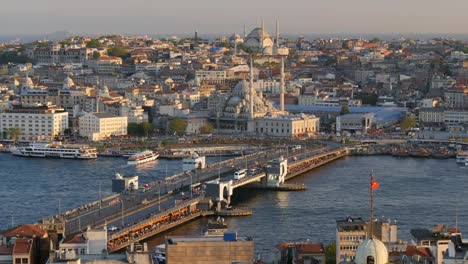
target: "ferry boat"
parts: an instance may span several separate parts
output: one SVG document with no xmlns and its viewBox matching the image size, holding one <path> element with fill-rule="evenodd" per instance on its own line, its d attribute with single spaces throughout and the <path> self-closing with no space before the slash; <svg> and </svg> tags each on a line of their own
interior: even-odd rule
<svg viewBox="0 0 468 264">
<path fill-rule="evenodd" d="M 467 160 L 468 162 L 468 151 L 458 151 L 456 157 L 456 162 L 461 164 L 465 164 L 466 165 Z"/>
<path fill-rule="evenodd" d="M 68 144 L 63 144 L 60 142 L 54 142 L 50 144 L 46 143 L 35 143 L 31 145 L 22 147 L 10 147 L 10 152 L 14 155 L 19 156 L 30 157 L 53 158 L 83 159 L 97 159 L 97 152 L 96 148 L 89 147 L 88 145 Z"/>
<path fill-rule="evenodd" d="M 139 152 L 134 154 L 128 158 L 127 164 L 130 165 L 136 165 L 152 161 L 156 160 L 159 156 L 159 154 L 150 150 L 144 150 L 146 151 Z"/>
</svg>

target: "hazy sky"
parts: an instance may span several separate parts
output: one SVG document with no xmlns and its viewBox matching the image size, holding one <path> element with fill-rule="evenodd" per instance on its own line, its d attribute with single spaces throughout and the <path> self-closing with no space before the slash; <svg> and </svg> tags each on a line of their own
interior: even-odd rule
<svg viewBox="0 0 468 264">
<path fill-rule="evenodd" d="M 165 0 L 4 0 L 0 0 L 0 35 L 15 34 L 41 34 L 64 30 L 74 33 L 92 33 L 173 34 L 190 33 L 197 29 L 201 34 L 208 33 L 229 34 L 233 32 L 242 32 L 244 23 L 248 31 L 258 24 L 264 18 L 267 29 L 273 34 L 276 16 L 280 19 L 282 32 L 293 34 L 324 33 L 443 33 L 468 34 L 468 0 L 283 0 Z"/>
</svg>

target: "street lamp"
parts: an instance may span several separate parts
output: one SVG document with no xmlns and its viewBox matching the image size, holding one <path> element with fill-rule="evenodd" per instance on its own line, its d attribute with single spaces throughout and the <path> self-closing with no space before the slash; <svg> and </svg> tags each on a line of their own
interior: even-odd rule
<svg viewBox="0 0 468 264">
<path fill-rule="evenodd" d="M 161 211 L 160 202 L 160 197 L 161 187 L 160 189 L 161 185 L 161 181 L 159 179 L 158 184 L 158 210 Z"/>
</svg>

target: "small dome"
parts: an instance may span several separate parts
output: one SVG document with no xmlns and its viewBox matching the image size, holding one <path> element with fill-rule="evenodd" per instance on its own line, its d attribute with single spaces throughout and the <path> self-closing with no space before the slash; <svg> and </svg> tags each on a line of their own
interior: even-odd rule
<svg viewBox="0 0 468 264">
<path fill-rule="evenodd" d="M 101 90 L 102 90 L 103 93 L 107 93 L 108 94 L 109 93 L 109 89 L 107 85 L 104 85 Z"/>
<path fill-rule="evenodd" d="M 355 261 L 353 261 L 357 264 L 365 264 L 369 263 L 369 261 L 373 259 L 372 263 L 377 264 L 388 264 L 388 251 L 386 247 L 380 240 L 376 239 L 367 239 L 360 244 L 356 251 Z"/>
<path fill-rule="evenodd" d="M 64 79 L 63 83 L 63 87 L 62 88 L 66 90 L 67 89 L 69 89 L 75 86 L 75 85 L 72 79 L 68 76 Z"/>
<path fill-rule="evenodd" d="M 242 101 L 240 97 L 236 96 L 234 96 L 230 98 L 227 103 L 228 106 L 235 106 Z"/>
</svg>

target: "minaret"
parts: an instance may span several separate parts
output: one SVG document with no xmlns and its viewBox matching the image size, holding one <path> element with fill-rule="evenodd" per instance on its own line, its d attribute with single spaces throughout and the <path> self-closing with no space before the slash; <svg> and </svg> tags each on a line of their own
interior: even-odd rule
<svg viewBox="0 0 468 264">
<path fill-rule="evenodd" d="M 279 21 L 280 20 L 276 19 L 276 48 L 279 48 Z"/>
<path fill-rule="evenodd" d="M 194 46 L 198 46 L 198 30 L 195 30 L 194 42 Z"/>
<path fill-rule="evenodd" d="M 246 25 L 244 23 L 243 33 L 243 37 L 245 42 L 246 36 L 247 38 L 246 29 Z"/>
<path fill-rule="evenodd" d="M 262 18 L 261 25 L 261 34 L 260 39 L 261 37 L 260 42 L 260 49 L 263 50 L 264 46 L 264 21 Z"/>
<path fill-rule="evenodd" d="M 283 113 L 285 110 L 284 103 L 285 89 L 284 72 L 284 56 L 281 56 L 281 65 L 280 82 L 280 109 Z"/>
<path fill-rule="evenodd" d="M 253 80 L 254 76 L 253 69 L 253 59 L 251 55 L 250 60 L 250 76 L 249 95 L 249 119 L 252 120 L 254 119 L 254 112 L 253 95 L 253 87 L 254 83 Z"/>
</svg>

